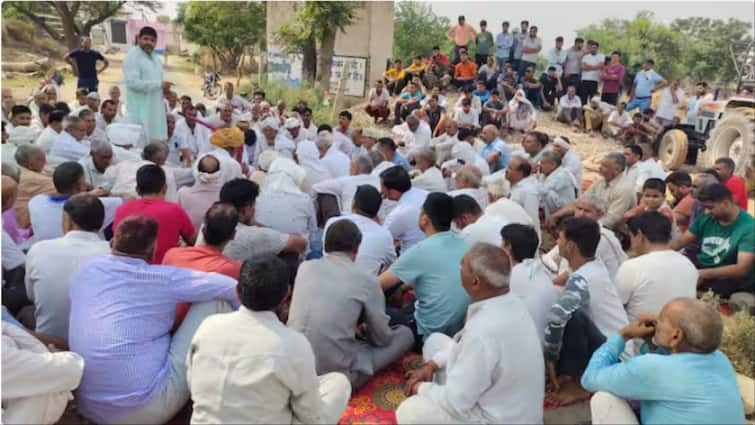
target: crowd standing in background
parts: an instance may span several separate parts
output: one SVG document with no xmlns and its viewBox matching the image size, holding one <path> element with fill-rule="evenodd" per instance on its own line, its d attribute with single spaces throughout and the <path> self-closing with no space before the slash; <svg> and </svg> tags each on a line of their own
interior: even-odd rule
<svg viewBox="0 0 755 425">
<path fill-rule="evenodd" d="M 335 126 L 314 123 L 306 101 L 290 107 L 257 89 L 250 100 L 228 81 L 217 103 L 204 105 L 173 91 L 154 52 L 157 31 L 144 26 L 123 64 L 124 82 L 99 93 L 97 76 L 109 63 L 87 40 L 67 56 L 78 72 L 77 99 L 65 104 L 56 90 L 42 90 L 29 104 L 15 104 L 11 91 L 3 89 L 2 165 L 3 415 L 7 423 L 56 423 L 75 389 L 78 414 L 97 423 L 164 423 L 192 401 L 192 423 L 337 423 L 352 393 L 409 350 L 422 354 L 422 366 L 408 374 L 396 416 L 399 423 L 542 423 L 544 397 L 563 404 L 591 398 L 592 423 L 744 423 L 744 414 L 731 363 L 721 351 L 722 319 L 712 307 L 694 298 L 707 288 L 723 297 L 754 289 L 755 221 L 747 209 L 747 194 L 731 158 L 719 158 L 714 168 L 693 176 L 685 171 L 666 172 L 655 159 L 653 146 L 664 130 L 680 124 L 679 111 L 686 107 L 690 122 L 710 96 L 706 82 L 695 85 L 695 96 L 686 100 L 678 82 L 662 78 L 648 58 L 628 88 L 620 52 L 601 53 L 599 41 L 577 38 L 569 48 L 559 36 L 551 47 L 525 19 L 513 33 L 507 20 L 495 35 L 482 20 L 478 31 L 462 17 L 445 35 L 454 44 L 450 59 L 436 47 L 428 57 L 396 58 L 370 90 L 363 108 L 376 125 L 353 129 L 351 111 L 342 111 Z M 552 137 L 536 128 L 540 112 L 585 132 L 613 137 L 621 144 L 601 160 L 598 180 L 585 185 L 581 159 L 567 136 Z M 456 104 L 447 95 L 454 89 L 460 93 Z"/>
</svg>

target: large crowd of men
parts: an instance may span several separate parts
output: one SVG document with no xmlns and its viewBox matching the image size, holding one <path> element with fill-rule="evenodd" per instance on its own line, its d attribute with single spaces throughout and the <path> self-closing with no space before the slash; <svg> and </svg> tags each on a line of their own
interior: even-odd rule
<svg viewBox="0 0 755 425">
<path fill-rule="evenodd" d="M 109 63 L 85 41 L 69 57 L 79 71 L 77 98 L 67 105 L 57 89 L 39 91 L 30 105 L 16 104 L 10 91 L 3 89 L 2 174 L 3 275 L 2 406 L 6 423 L 56 423 L 75 390 L 78 413 L 87 420 L 102 424 L 165 423 L 191 402 L 193 423 L 337 423 L 352 393 L 409 350 L 422 354 L 422 366 L 408 374 L 396 416 L 398 423 L 542 423 L 544 396 L 563 404 L 591 398 L 592 423 L 744 423 L 744 412 L 731 363 L 719 349 L 723 330 L 719 311 L 696 298 L 699 291 L 711 290 L 723 297 L 754 288 L 755 220 L 747 211 L 747 194 L 731 158 L 719 158 L 715 168 L 692 175 L 684 171 L 666 172 L 645 147 L 652 136 L 646 130 L 673 123 L 681 95 L 646 62 L 632 84 L 628 102 L 621 102 L 624 70 L 616 51 L 607 62 L 594 41 L 564 49 L 561 36 L 548 54 L 548 68 L 539 80 L 535 77 L 536 60 L 543 47 L 536 28 L 523 20 L 520 32 L 509 33 L 508 21 L 494 38 L 482 20 L 479 32 L 461 18 L 446 34 L 454 44 L 452 61 L 436 47 L 427 59 L 416 54 L 406 69 L 398 59 L 369 93 L 365 107 L 377 125 L 361 129 L 351 127 L 352 112 L 340 112 L 336 126 L 312 123 L 312 111 L 303 101 L 290 109 L 257 90 L 249 100 L 227 82 L 218 103 L 206 106 L 174 93 L 154 52 L 156 30 L 145 26 L 123 64 L 124 82 L 99 96 L 97 74 Z M 624 143 L 600 161 L 600 179 L 584 188 L 582 162 L 569 138 L 536 131 L 536 110 L 552 110 L 559 121 L 621 137 Z M 459 102 L 449 106 L 444 95 L 448 85 L 459 88 Z M 672 110 L 649 108 L 655 89 Z M 636 107 L 643 114 L 636 123 L 625 117 Z M 521 143 L 506 142 L 511 132 L 522 132 Z M 395 128 L 382 127 L 393 112 Z M 474 60 L 466 49 L 476 44 Z"/>
</svg>

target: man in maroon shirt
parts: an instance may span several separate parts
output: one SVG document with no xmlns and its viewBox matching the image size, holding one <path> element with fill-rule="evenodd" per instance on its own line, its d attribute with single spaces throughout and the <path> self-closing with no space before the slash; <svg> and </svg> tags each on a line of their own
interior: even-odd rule
<svg viewBox="0 0 755 425">
<path fill-rule="evenodd" d="M 117 210 L 112 228 L 117 229 L 120 221 L 129 216 L 140 215 L 152 218 L 158 223 L 158 233 L 155 252 L 151 264 L 161 264 L 165 253 L 171 248 L 178 246 L 179 237 L 188 245 L 194 245 L 196 234 L 193 224 L 187 214 L 178 204 L 164 200 L 167 189 L 165 172 L 157 165 L 149 164 L 141 167 L 137 172 L 136 181 L 137 185 L 136 190 L 141 198 L 121 205 Z"/>
<path fill-rule="evenodd" d="M 713 167 L 718 174 L 720 180 L 732 193 L 735 203 L 739 205 L 739 207 L 746 211 L 748 207 L 748 200 L 746 188 L 744 181 L 738 176 L 734 175 L 734 171 L 736 167 L 734 161 L 728 157 L 724 157 L 716 160 Z"/>
<path fill-rule="evenodd" d="M 610 63 L 604 67 L 601 78 L 603 83 L 601 96 L 601 100 L 612 105 L 617 105 L 621 88 L 621 82 L 623 81 L 625 70 L 624 66 L 621 62 L 621 57 L 619 51 L 612 51 L 610 59 Z"/>
</svg>

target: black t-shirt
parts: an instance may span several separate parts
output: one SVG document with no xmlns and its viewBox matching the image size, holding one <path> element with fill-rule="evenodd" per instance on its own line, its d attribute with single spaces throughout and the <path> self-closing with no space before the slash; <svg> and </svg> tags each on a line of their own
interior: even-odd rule
<svg viewBox="0 0 755 425">
<path fill-rule="evenodd" d="M 542 74 L 540 81 L 543 87 L 543 93 L 545 97 L 549 103 L 553 103 L 554 99 L 558 96 L 557 89 L 557 85 L 558 81 L 557 78 L 551 78 L 546 74 Z"/>
<path fill-rule="evenodd" d="M 76 63 L 78 71 L 78 77 L 82 79 L 97 79 L 96 66 L 96 62 L 99 60 L 105 61 L 104 57 L 98 52 L 94 50 L 90 50 L 86 51 L 80 48 L 78 48 L 73 50 L 68 54 Z"/>
</svg>

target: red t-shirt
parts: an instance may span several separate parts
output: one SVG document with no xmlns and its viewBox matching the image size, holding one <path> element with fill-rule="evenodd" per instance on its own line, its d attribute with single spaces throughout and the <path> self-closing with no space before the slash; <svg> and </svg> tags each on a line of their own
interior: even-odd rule
<svg viewBox="0 0 755 425">
<path fill-rule="evenodd" d="M 238 279 L 242 263 L 224 256 L 221 252 L 213 248 L 206 246 L 193 246 L 187 247 L 170 248 L 165 254 L 161 264 L 205 272 L 215 272 L 225 275 L 234 279 Z M 176 309 L 176 318 L 174 329 L 178 327 L 184 318 L 192 303 L 178 303 Z"/>
<path fill-rule="evenodd" d="M 152 218 L 158 223 L 158 230 L 157 243 L 154 256 L 151 262 L 153 264 L 161 264 L 165 253 L 171 248 L 178 246 L 179 236 L 189 239 L 193 239 L 195 235 L 195 229 L 188 215 L 178 204 L 158 199 L 138 199 L 123 204 L 117 209 L 113 225 L 113 229 L 116 233 L 119 222 L 129 216 L 140 215 Z"/>
<path fill-rule="evenodd" d="M 682 234 L 686 231 L 690 223 L 691 213 L 695 200 L 691 195 L 692 194 L 687 194 L 682 200 L 678 202 L 676 206 L 673 208 L 673 212 L 677 214 L 683 218 L 677 220 L 677 226 Z"/>
<path fill-rule="evenodd" d="M 747 205 L 748 201 L 745 184 L 743 180 L 739 176 L 733 175 L 726 181 L 725 185 L 732 193 L 734 201 L 744 210 L 747 211 Z"/>
</svg>

